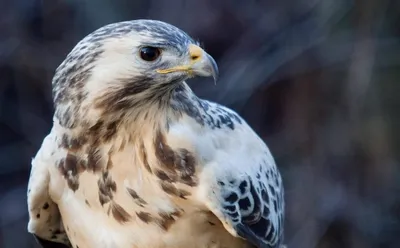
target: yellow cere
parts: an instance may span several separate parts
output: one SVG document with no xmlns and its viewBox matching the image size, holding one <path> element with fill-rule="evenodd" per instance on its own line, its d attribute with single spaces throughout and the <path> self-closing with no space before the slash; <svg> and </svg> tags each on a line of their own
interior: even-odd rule
<svg viewBox="0 0 400 248">
<path fill-rule="evenodd" d="M 191 64 L 187 65 L 178 66 L 166 69 L 160 69 L 156 70 L 158 73 L 165 74 L 173 72 L 182 71 L 186 71 L 190 73 L 191 71 L 191 66 L 201 59 L 203 54 L 203 49 L 202 49 L 198 46 L 191 44 L 189 46 L 189 53 L 191 58 L 190 63 Z"/>
</svg>

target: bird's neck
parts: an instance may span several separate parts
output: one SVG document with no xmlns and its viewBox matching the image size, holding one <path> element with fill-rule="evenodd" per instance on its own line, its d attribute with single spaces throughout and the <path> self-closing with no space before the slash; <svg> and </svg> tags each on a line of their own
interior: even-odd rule
<svg viewBox="0 0 400 248">
<path fill-rule="evenodd" d="M 56 117 L 54 121 L 55 127 L 62 136 L 65 141 L 65 148 L 77 148 L 95 143 L 96 145 L 101 144 L 110 144 L 120 136 L 127 136 L 133 142 L 143 139 L 146 136 L 152 139 L 159 130 L 164 133 L 168 131 L 170 125 L 181 120 L 184 115 L 197 119 L 201 118 L 199 100 L 186 83 L 182 83 L 171 89 L 163 94 L 159 94 L 157 98 L 143 99 L 141 104 L 137 104 L 138 108 L 132 109 L 124 112 L 123 114 L 119 113 L 99 113 L 101 114 L 92 113 L 88 115 L 92 119 L 86 119 L 85 125 L 76 125 L 72 128 L 68 128 L 62 125 L 60 121 Z"/>
<path fill-rule="evenodd" d="M 135 109 L 130 113 L 126 115 L 126 122 L 123 124 L 127 132 L 132 134 L 142 136 L 149 128 L 154 131 L 159 130 L 168 130 L 169 125 L 180 120 L 184 114 L 197 118 L 193 114 L 199 107 L 199 101 L 197 97 L 186 83 L 183 82 L 159 95 L 155 98 L 153 98 L 146 100 L 142 100 L 145 102 L 139 109 Z"/>
</svg>

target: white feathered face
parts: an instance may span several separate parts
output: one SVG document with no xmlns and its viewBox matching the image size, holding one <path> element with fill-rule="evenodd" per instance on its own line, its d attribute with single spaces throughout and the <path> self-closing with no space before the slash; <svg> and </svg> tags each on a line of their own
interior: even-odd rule
<svg viewBox="0 0 400 248">
<path fill-rule="evenodd" d="M 213 58 L 209 55 L 190 37 L 186 33 L 172 25 L 163 22 L 150 20 L 137 20 L 107 25 L 93 32 L 78 43 L 57 70 L 53 80 L 53 95 L 57 115 L 57 107 L 61 106 L 62 115 L 74 116 L 76 112 L 80 112 L 82 107 L 90 108 L 102 106 L 113 106 L 109 111 L 126 111 L 146 101 L 153 101 L 164 96 L 181 82 L 190 77 L 199 76 L 212 76 L 216 81 L 218 76 L 218 68 Z M 63 123 L 70 127 L 73 123 Z"/>
</svg>

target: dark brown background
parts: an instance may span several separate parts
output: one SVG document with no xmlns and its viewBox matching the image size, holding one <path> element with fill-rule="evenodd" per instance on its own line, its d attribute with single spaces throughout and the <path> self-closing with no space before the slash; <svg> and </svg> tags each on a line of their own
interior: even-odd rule
<svg viewBox="0 0 400 248">
<path fill-rule="evenodd" d="M 129 19 L 148 18 L 164 20 L 178 26 L 202 42 L 207 50 L 218 62 L 222 78 L 215 87 L 210 79 L 192 80 L 190 84 L 200 96 L 227 105 L 240 113 L 268 143 L 282 172 L 286 191 L 286 241 L 290 248 L 383 248 L 400 247 L 400 169 L 398 159 L 400 113 L 398 96 L 400 92 L 400 1 L 358 0 L 354 1 L 334 0 L 262 1 L 248 0 L 244 1 L 212 0 L 195 1 L 175 0 L 122 0 L 118 1 L 94 0 L 0 0 L 0 248 L 36 247 L 32 237 L 27 232 L 26 188 L 31 160 L 51 126 L 52 108 L 50 82 L 55 69 L 78 40 L 95 29 L 107 23 Z"/>
</svg>

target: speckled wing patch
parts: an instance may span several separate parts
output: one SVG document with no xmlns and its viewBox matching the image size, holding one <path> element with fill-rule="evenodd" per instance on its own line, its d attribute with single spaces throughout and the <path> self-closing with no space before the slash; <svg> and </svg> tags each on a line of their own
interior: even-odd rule
<svg viewBox="0 0 400 248">
<path fill-rule="evenodd" d="M 218 184 L 221 186 L 223 199 L 220 210 L 225 218 L 230 220 L 232 227 L 237 233 L 240 236 L 258 247 L 275 248 L 279 248 L 283 238 L 283 220 L 284 210 L 282 182 L 280 176 L 275 168 L 264 169 L 261 165 L 260 169 L 255 176 L 240 180 L 219 181 Z"/>
</svg>

